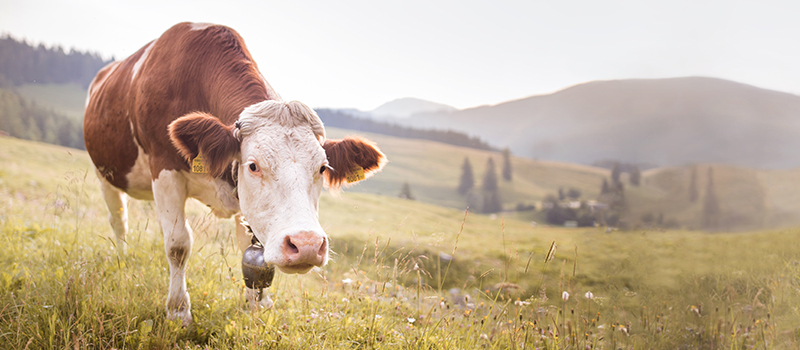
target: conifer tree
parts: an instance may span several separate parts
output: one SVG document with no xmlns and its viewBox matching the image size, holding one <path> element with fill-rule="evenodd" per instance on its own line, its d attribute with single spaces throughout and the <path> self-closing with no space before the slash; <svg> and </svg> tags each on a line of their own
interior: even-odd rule
<svg viewBox="0 0 800 350">
<path fill-rule="evenodd" d="M 498 181 L 496 173 L 495 166 L 493 159 L 490 158 L 487 160 L 486 173 L 484 177 L 482 186 L 483 198 L 483 206 L 482 211 L 485 213 L 494 213 L 502 210 L 502 201 L 501 201 L 498 189 Z"/>
<path fill-rule="evenodd" d="M 415 198 L 412 193 L 408 181 L 406 181 L 401 188 L 401 190 L 398 196 L 399 197 L 404 199 L 415 200 Z"/>
<path fill-rule="evenodd" d="M 510 157 L 510 152 L 509 148 L 505 148 L 502 153 L 503 155 L 503 162 L 502 175 L 504 180 L 507 181 L 511 181 L 512 179 L 512 169 Z"/>
<path fill-rule="evenodd" d="M 612 181 L 615 185 L 620 183 L 620 179 L 621 171 L 620 165 L 617 161 L 613 166 L 611 176 Z"/>
<path fill-rule="evenodd" d="M 482 190 L 486 192 L 496 192 L 498 189 L 498 183 L 496 174 L 495 165 L 493 159 L 490 157 L 487 161 L 486 172 L 483 181 Z"/>
<path fill-rule="evenodd" d="M 457 190 L 460 195 L 466 195 L 474 186 L 474 177 L 472 168 L 468 158 L 465 156 L 464 162 L 462 166 L 462 172 L 461 176 Z"/>
<path fill-rule="evenodd" d="M 703 220 L 705 228 L 710 229 L 716 228 L 718 226 L 719 222 L 720 209 L 718 200 L 715 191 L 713 180 L 713 168 L 709 167 L 708 174 L 708 180 L 705 199 L 703 205 Z"/>
<path fill-rule="evenodd" d="M 634 165 L 632 165 L 630 171 L 630 175 L 629 180 L 631 185 L 634 186 L 640 186 L 641 178 L 641 173 L 638 166 Z"/>
<path fill-rule="evenodd" d="M 491 192 L 486 192 L 483 198 L 484 199 L 483 208 L 483 213 L 496 213 L 502 211 L 502 202 L 499 195 L 498 191 L 493 191 Z"/>
<path fill-rule="evenodd" d="M 601 190 L 601 194 L 606 194 L 610 192 L 608 181 L 605 179 L 604 178 L 602 183 Z"/>
<path fill-rule="evenodd" d="M 569 199 L 573 200 L 573 201 L 578 199 L 581 195 L 581 191 L 575 188 L 570 188 L 566 194 Z"/>
<path fill-rule="evenodd" d="M 695 165 L 696 166 L 692 166 L 691 171 L 689 189 L 689 197 L 691 203 L 696 202 L 699 197 L 699 194 L 697 186 L 697 166 Z"/>
</svg>

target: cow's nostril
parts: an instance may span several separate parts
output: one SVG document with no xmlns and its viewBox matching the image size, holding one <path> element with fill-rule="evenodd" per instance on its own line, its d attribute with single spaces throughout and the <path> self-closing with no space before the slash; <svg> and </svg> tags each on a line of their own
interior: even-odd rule
<svg viewBox="0 0 800 350">
<path fill-rule="evenodd" d="M 327 252 L 327 239 L 323 238 L 322 245 L 321 243 L 320 248 L 317 254 L 320 256 L 324 257 Z"/>
<path fill-rule="evenodd" d="M 285 239 L 285 243 L 288 248 L 288 252 L 292 254 L 296 254 L 299 253 L 299 250 L 296 245 L 292 243 L 291 239 L 288 235 Z"/>
</svg>

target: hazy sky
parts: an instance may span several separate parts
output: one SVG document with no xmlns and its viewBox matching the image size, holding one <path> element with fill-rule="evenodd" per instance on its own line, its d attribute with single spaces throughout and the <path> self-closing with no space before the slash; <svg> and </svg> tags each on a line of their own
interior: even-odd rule
<svg viewBox="0 0 800 350">
<path fill-rule="evenodd" d="M 662 1 L 437 1 L 429 0 L 375 1 L 232 1 L 0 0 L 0 32 L 33 42 L 99 52 L 106 57 L 125 58 L 174 24 L 182 21 L 211 22 L 231 26 L 242 35 L 265 77 L 285 99 L 299 99 L 314 107 L 355 107 L 366 111 L 395 98 L 418 97 L 463 108 L 548 93 L 591 80 L 670 77 L 696 75 L 722 78 L 800 95 L 800 1 Z"/>
</svg>

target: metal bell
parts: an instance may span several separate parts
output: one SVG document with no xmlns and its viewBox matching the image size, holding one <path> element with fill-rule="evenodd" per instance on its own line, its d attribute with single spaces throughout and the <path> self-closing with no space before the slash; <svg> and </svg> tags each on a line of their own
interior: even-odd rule
<svg viewBox="0 0 800 350">
<path fill-rule="evenodd" d="M 260 242 L 255 242 L 248 247 L 243 254 L 242 263 L 242 269 L 243 277 L 246 287 L 253 289 L 257 289 L 266 288 L 270 286 L 274 277 L 275 269 L 273 265 L 269 264 L 264 261 L 264 249 Z"/>
</svg>

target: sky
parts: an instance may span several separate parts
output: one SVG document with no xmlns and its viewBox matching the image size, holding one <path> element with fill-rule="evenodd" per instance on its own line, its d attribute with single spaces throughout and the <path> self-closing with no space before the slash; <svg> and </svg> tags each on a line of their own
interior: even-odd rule
<svg viewBox="0 0 800 350">
<path fill-rule="evenodd" d="M 377 1 L 316 1 L 227 1 L 0 0 L 0 32 L 36 44 L 55 45 L 98 53 L 107 58 L 123 59 L 177 23 L 187 21 L 229 25 L 240 33 L 264 76 L 285 100 L 300 100 L 314 107 L 373 109 L 396 98 L 415 97 L 463 108 L 493 104 L 556 91 L 588 81 L 638 78 L 659 78 L 706 75 L 800 95 L 800 1 L 705 1 L 701 0 L 637 1 L 594 0 L 584 1 L 445 1 L 427 0 Z"/>
</svg>

